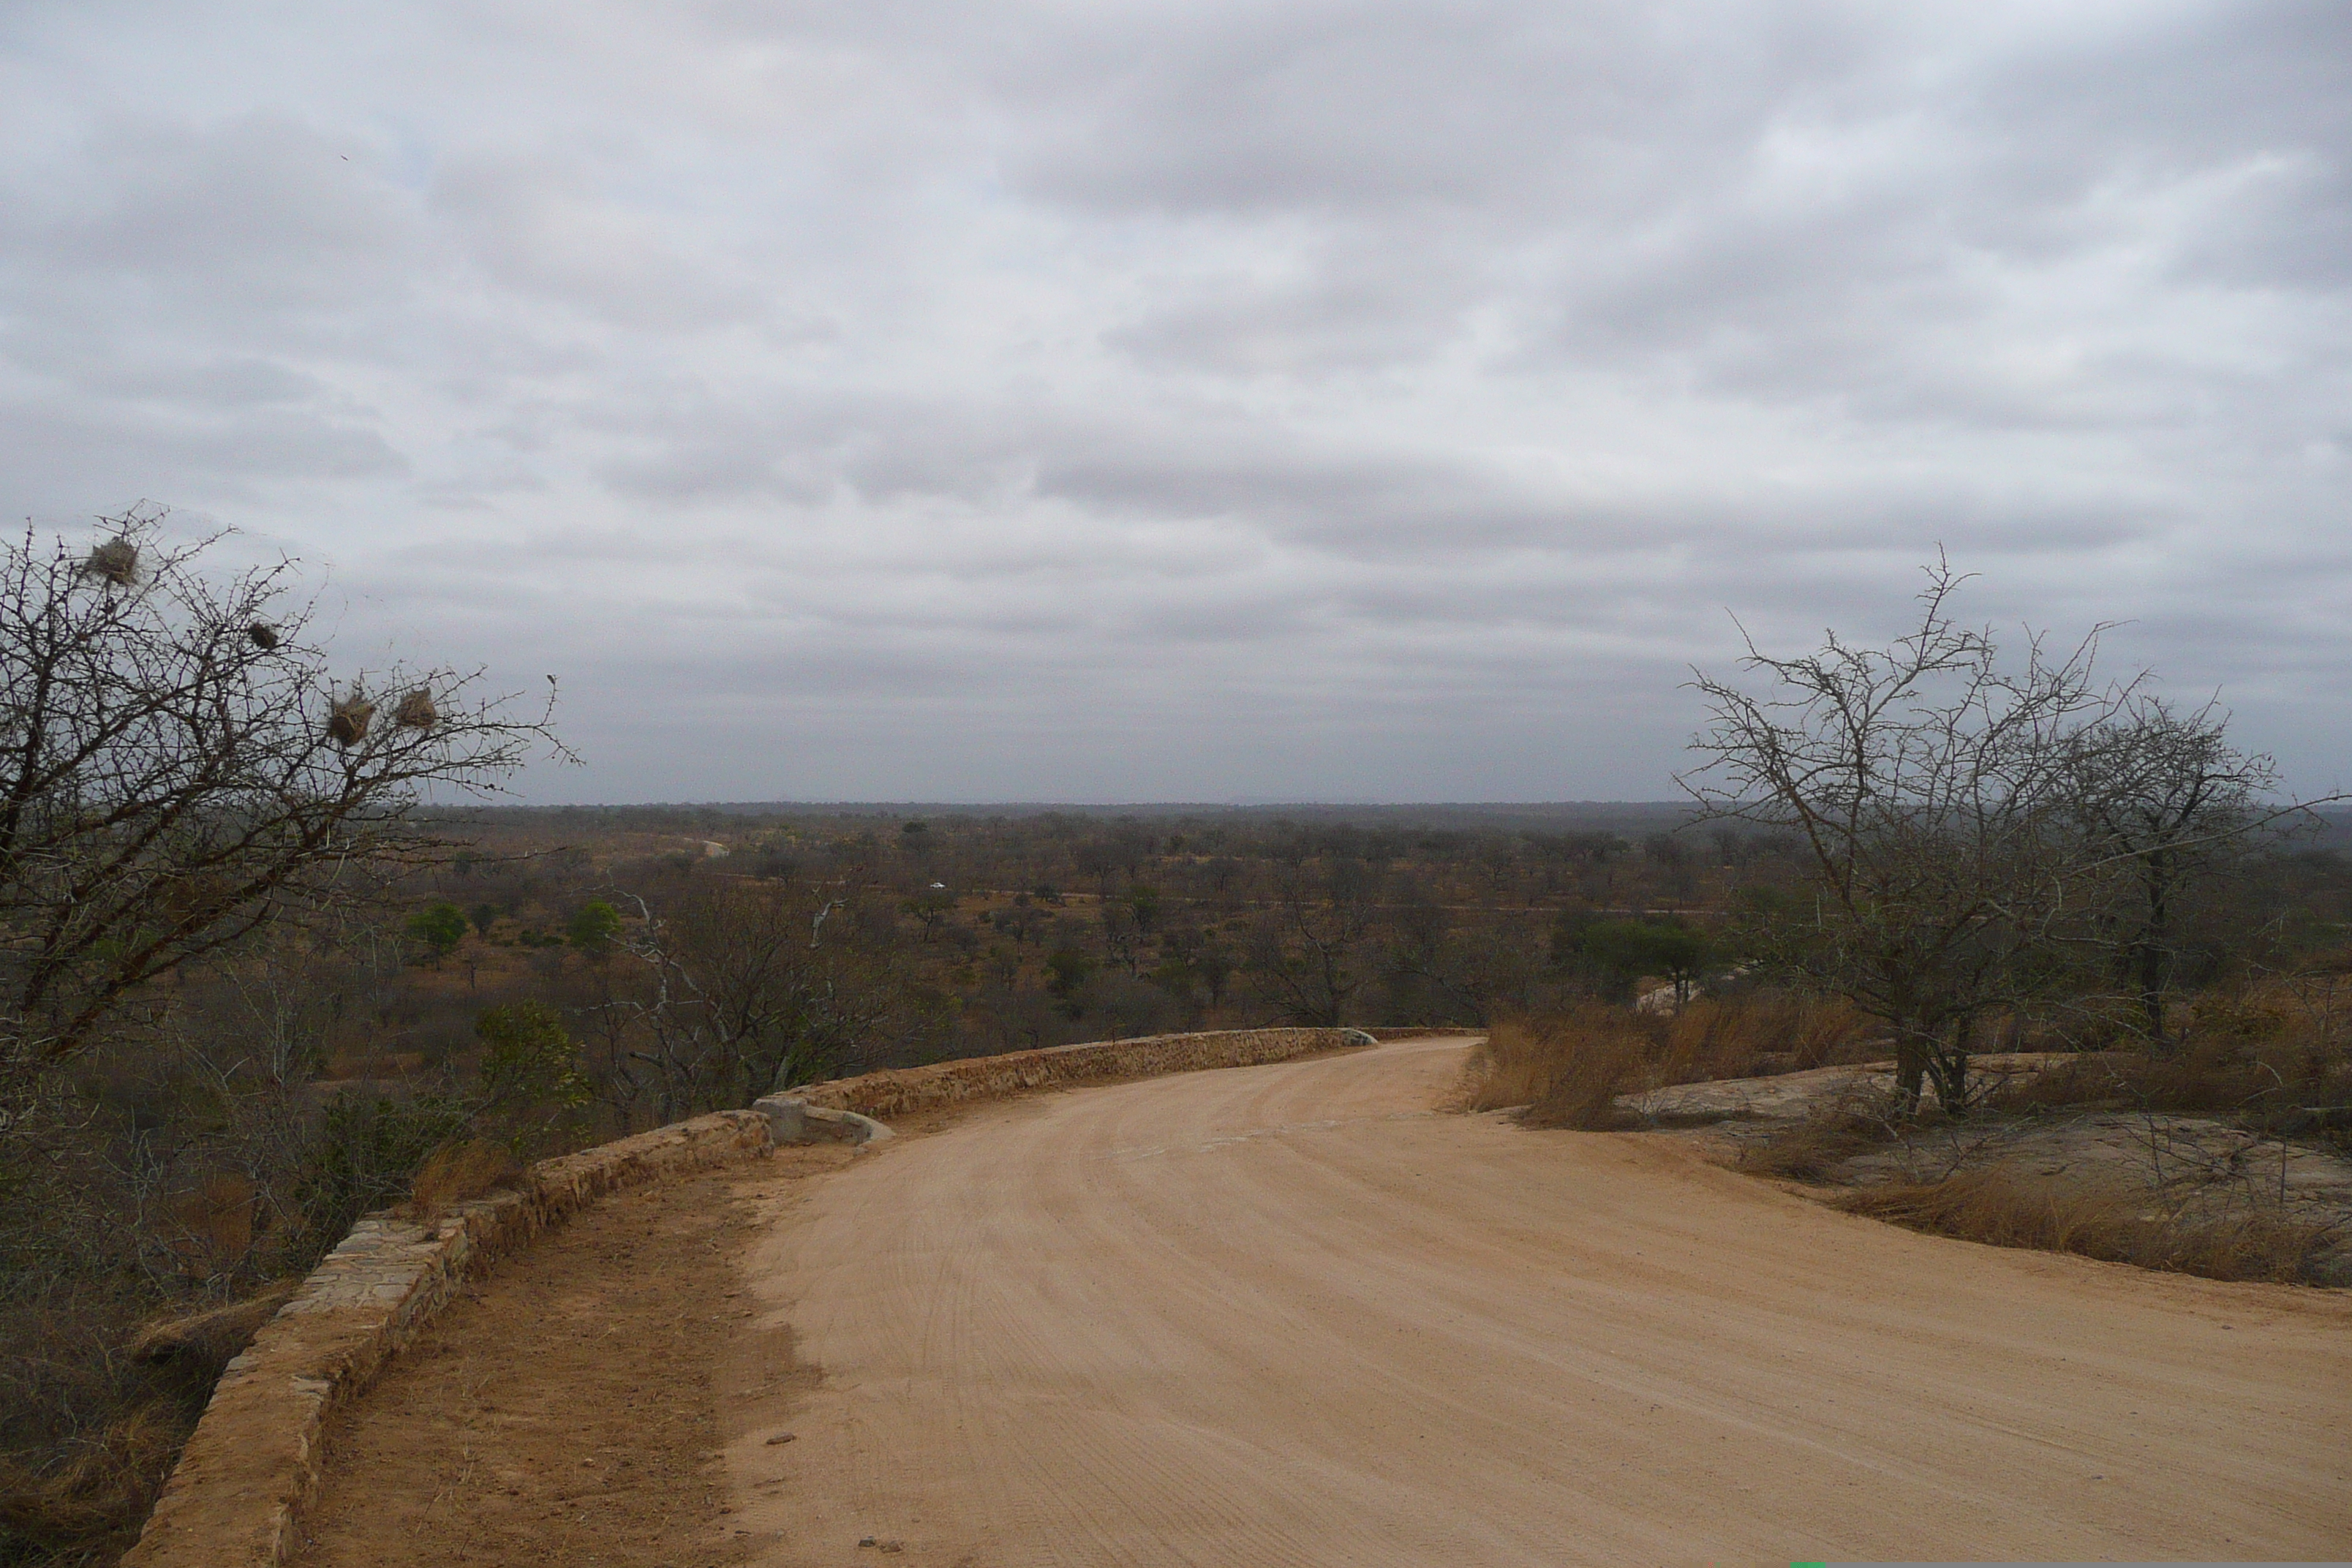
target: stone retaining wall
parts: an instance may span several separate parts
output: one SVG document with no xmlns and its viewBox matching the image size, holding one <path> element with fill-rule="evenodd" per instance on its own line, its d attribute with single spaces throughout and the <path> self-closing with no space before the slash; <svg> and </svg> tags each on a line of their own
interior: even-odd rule
<svg viewBox="0 0 2352 1568">
<path fill-rule="evenodd" d="M 746 1110 L 708 1116 L 534 1164 L 520 1189 L 462 1204 L 435 1222 L 420 1224 L 380 1215 L 364 1217 L 225 1372 L 124 1568 L 275 1568 L 292 1552 L 300 1510 L 313 1499 L 320 1474 L 323 1428 L 334 1407 L 365 1389 L 387 1359 L 415 1338 L 467 1277 L 611 1190 L 764 1151 L 771 1145 L 768 1120 Z"/>
<path fill-rule="evenodd" d="M 1361 1030 L 1337 1028 L 1278 1028 L 1166 1035 L 1030 1050 L 872 1073 L 793 1089 L 788 1094 L 808 1106 L 857 1112 L 884 1121 L 913 1111 L 970 1100 L 998 1098 L 1027 1090 L 1114 1079 L 1282 1061 L 1337 1047 L 1374 1044 L 1372 1037 Z"/>
<path fill-rule="evenodd" d="M 300 1514 L 315 1496 L 323 1463 L 322 1438 L 331 1412 L 367 1387 L 388 1359 L 415 1338 L 467 1278 L 613 1189 L 763 1152 L 773 1146 L 772 1108 L 709 1115 L 532 1165 L 520 1189 L 462 1204 L 430 1224 L 400 1220 L 389 1213 L 365 1216 L 225 1371 L 139 1542 L 122 1560 L 123 1568 L 277 1568 L 294 1550 Z M 1284 1060 L 1344 1046 L 1374 1043 L 1362 1030 L 1270 1029 L 1165 1036 L 1056 1047 L 866 1075 L 793 1091 L 803 1106 L 876 1118 L 1064 1084 Z"/>
</svg>

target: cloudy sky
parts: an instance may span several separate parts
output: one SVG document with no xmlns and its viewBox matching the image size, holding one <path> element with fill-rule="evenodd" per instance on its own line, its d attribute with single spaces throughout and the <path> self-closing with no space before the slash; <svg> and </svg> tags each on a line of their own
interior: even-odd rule
<svg viewBox="0 0 2352 1568">
<path fill-rule="evenodd" d="M 1431 0 L 1427 3 L 476 0 L 379 5 L 14 0 L 0 9 L 0 477 L 16 514 L 61 525 L 148 497 L 329 569 L 341 647 L 356 666 L 395 648 L 489 668 L 518 690 L 556 673 L 583 769 L 532 771 L 532 799 L 1476 800 L 1664 797 L 1696 713 L 1685 667 L 1730 661 L 1735 612 L 1768 647 L 1893 632 L 1936 545 L 1981 576 L 1966 608 L 2001 625 L 2128 621 L 2108 646 L 2189 696 L 2223 692 L 2237 729 L 2308 793 L 2352 779 L 2352 8 L 2339 0 Z"/>
</svg>

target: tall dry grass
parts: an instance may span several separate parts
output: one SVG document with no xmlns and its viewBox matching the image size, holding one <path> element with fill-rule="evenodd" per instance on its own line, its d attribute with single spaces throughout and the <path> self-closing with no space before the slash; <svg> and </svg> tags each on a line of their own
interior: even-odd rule
<svg viewBox="0 0 2352 1568">
<path fill-rule="evenodd" d="M 1538 1019 L 1508 1020 L 1496 1025 L 1469 1064 L 1465 1100 L 1472 1110 L 1526 1106 L 1529 1124 L 1598 1130 L 1633 1124 L 1633 1117 L 1612 1102 L 1634 1079 L 1657 1042 L 1647 1020 L 1625 1009 L 1591 1004 Z"/>
<path fill-rule="evenodd" d="M 43 1311 L 31 1302 L 12 1302 L 0 1333 L 0 1568 L 24 1563 L 101 1566 L 130 1547 L 222 1371 L 302 1281 L 282 1278 L 226 1301 L 213 1293 L 233 1279 L 248 1279 L 265 1237 L 256 1226 L 265 1201 L 241 1175 L 208 1175 L 164 1203 L 169 1264 L 184 1278 L 210 1286 L 201 1300 L 152 1314 L 150 1288 L 121 1270 L 68 1298 L 70 1310 Z M 516 1179 L 520 1168 L 505 1146 L 485 1140 L 448 1140 L 425 1157 L 413 1184 L 408 1213 L 424 1220 Z"/>
<path fill-rule="evenodd" d="M 100 1366 L 66 1364 L 53 1370 L 80 1384 L 71 1394 L 86 1418 L 63 1440 L 0 1454 L 0 1563 L 68 1565 L 109 1563 L 131 1543 L 223 1369 L 295 1291 L 299 1282 L 286 1279 L 244 1300 L 168 1312 L 151 1319 L 124 1336 L 121 1350 Z M 70 1338 L 61 1330 L 54 1338 L 63 1347 Z"/>
<path fill-rule="evenodd" d="M 158 1401 L 134 1408 L 79 1443 L 61 1463 L 41 1471 L 29 1470 L 11 1457 L 0 1457 L 0 1539 L 12 1563 L 68 1564 L 110 1562 L 134 1541 L 192 1423 L 171 1405 Z"/>
<path fill-rule="evenodd" d="M 1874 1053 L 1877 1026 L 1845 1001 L 1759 989 L 1717 997 L 1701 997 L 1664 1018 L 1662 1084 L 1764 1076 L 1864 1060 Z"/>
<path fill-rule="evenodd" d="M 2001 1087 L 1990 1100 L 1990 1108 L 2009 1111 L 2101 1108 L 2210 1115 L 2272 1135 L 2352 1143 L 2352 989 L 2334 978 L 2315 984 L 2275 981 L 2233 994 L 2201 997 L 2192 1005 L 2185 1036 L 2169 1051 L 2111 1050 L 2087 1053 L 2047 1071 Z"/>
<path fill-rule="evenodd" d="M 522 1167 L 508 1146 L 486 1139 L 473 1138 L 446 1142 L 427 1156 L 412 1181 L 410 1200 L 403 1207 L 408 1216 L 422 1221 L 435 1220 L 455 1205 L 516 1184 L 523 1174 Z"/>
<path fill-rule="evenodd" d="M 1738 1162 L 1741 1168 L 1759 1174 L 1811 1183 L 1829 1181 L 1841 1163 L 1888 1141 L 1893 1107 L 1867 1095 L 1851 1092 L 1816 1106 L 1801 1118 L 1772 1129 L 1767 1135 L 1742 1142 Z"/>
<path fill-rule="evenodd" d="M 1656 1015 L 1594 1002 L 1497 1024 L 1466 1068 L 1463 1098 L 1469 1110 L 1491 1110 L 1526 1106 L 1529 1124 L 1596 1130 L 1635 1125 L 1636 1115 L 1614 1104 L 1616 1098 L 1676 1084 L 1767 1075 L 1864 1058 L 1867 1022 L 1845 1004 L 1759 991 L 1696 1000 L 1675 1015 Z"/>
<path fill-rule="evenodd" d="M 2331 1284 L 2329 1255 L 2337 1227 L 2266 1205 L 2222 1217 L 2189 1217 L 2149 1208 L 2149 1195 L 2111 1188 L 2037 1181 L 1998 1167 L 1973 1169 L 1931 1184 L 1895 1184 L 1862 1189 L 1841 1198 L 1837 1207 L 1926 1232 L 1996 1246 L 2056 1251 L 2218 1279 Z"/>
</svg>

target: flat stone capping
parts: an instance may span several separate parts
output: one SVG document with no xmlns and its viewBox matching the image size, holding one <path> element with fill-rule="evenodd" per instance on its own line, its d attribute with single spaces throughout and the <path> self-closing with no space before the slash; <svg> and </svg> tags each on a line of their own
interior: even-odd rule
<svg viewBox="0 0 2352 1568">
<path fill-rule="evenodd" d="M 891 1130 L 877 1120 L 857 1112 L 810 1105 L 799 1098 L 777 1095 L 755 1100 L 753 1109 L 768 1118 L 772 1142 L 779 1146 L 844 1141 L 856 1146 L 893 1137 Z"/>
<path fill-rule="evenodd" d="M 1377 1043 L 1366 1031 L 1343 1028 L 1276 1028 L 1163 1035 L 1036 1049 L 866 1074 L 793 1089 L 791 1096 L 812 1115 L 827 1109 L 885 1121 L 924 1109 L 1069 1084 L 1174 1072 L 1276 1062 L 1340 1047 Z"/>
<path fill-rule="evenodd" d="M 301 1511 L 314 1499 L 321 1472 L 324 1426 L 334 1408 L 364 1390 L 390 1357 L 415 1338 L 467 1278 L 614 1189 L 764 1152 L 771 1144 L 769 1118 L 755 1110 L 711 1114 L 532 1165 L 519 1190 L 463 1203 L 433 1223 L 404 1222 L 386 1212 L 364 1217 L 226 1370 L 124 1568 L 275 1568 L 292 1552 Z"/>
</svg>

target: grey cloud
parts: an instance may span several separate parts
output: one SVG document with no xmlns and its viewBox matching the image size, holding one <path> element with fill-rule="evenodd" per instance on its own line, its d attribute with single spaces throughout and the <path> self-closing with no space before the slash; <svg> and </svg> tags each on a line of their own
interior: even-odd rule
<svg viewBox="0 0 2352 1568">
<path fill-rule="evenodd" d="M 240 523 L 333 562 L 354 655 L 420 641 L 531 681 L 556 671 L 590 769 L 532 783 L 545 795 L 1656 795 L 1691 719 L 1681 668 L 1737 654 L 1728 607 L 1773 646 L 1894 629 L 1926 555 L 1949 546 L 1987 619 L 2074 626 L 2121 616 L 2114 647 L 2190 688 L 2237 686 L 2247 737 L 2316 777 L 2352 770 L 2326 702 L 2352 674 L 2346 546 L 2352 22 L 2318 0 L 2204 0 L 2113 8 L 1717 0 L 1055 6 L 905 0 L 677 5 L 320 7 L 261 26 L 130 0 L 103 13 L 30 5 L 0 27 L 0 447 L 25 508 L 78 515 L 144 493 Z"/>
<path fill-rule="evenodd" d="M 1704 153 L 1724 127 L 1768 113 L 1782 70 L 1805 71 L 1809 54 L 1790 47 L 1801 32 L 1748 8 L 1589 6 L 1571 11 L 1507 5 L 1324 6 L 1221 7 L 1165 13 L 1160 24 L 1076 41 L 1085 68 L 1043 84 L 1057 108 L 1016 169 L 1042 193 L 1100 206 L 1261 215 L 1349 208 L 1474 209 L 1516 195 L 1622 203 L 1658 184 L 1667 161 Z"/>
<path fill-rule="evenodd" d="M 317 379 L 282 364 L 256 358 L 212 358 L 194 363 L 132 363 L 94 367 L 86 383 L 94 390 L 134 400 L 169 403 L 186 402 L 220 409 L 307 404 L 329 390 Z"/>
<path fill-rule="evenodd" d="M 575 158 L 477 159 L 458 160 L 439 174 L 431 202 L 435 211 L 461 228 L 470 253 L 498 281 L 521 292 L 562 301 L 623 327 L 673 331 L 704 329 L 751 321 L 761 314 L 761 294 L 752 280 L 722 263 L 691 258 L 678 248 L 668 232 L 678 217 L 649 204 L 631 205 L 598 190 Z"/>
<path fill-rule="evenodd" d="M 1253 375 L 1374 372 L 1429 358 L 1461 339 L 1467 326 L 1464 317 L 1479 287 L 1470 260 L 1436 245 L 1417 248 L 1396 244 L 1392 237 L 1350 229 L 1327 238 L 1273 279 L 1232 276 L 1171 282 L 1150 311 L 1105 331 L 1102 342 L 1146 367 Z"/>
<path fill-rule="evenodd" d="M 277 409 L 247 410 L 230 417 L 142 415 L 123 409 L 62 408 L 40 399 L 0 397 L 0 469 L 19 476 L 20 498 L 35 510 L 80 512 L 107 509 L 131 496 L 167 497 L 192 486 L 242 500 L 258 500 L 268 489 L 289 483 L 397 479 L 408 466 L 373 429 Z"/>
<path fill-rule="evenodd" d="M 21 173 L 9 182 L 15 216 L 5 223 L 16 271 L 46 262 L 45 281 L 63 294 L 95 295 L 110 280 L 135 281 L 170 312 L 194 311 L 205 319 L 343 315 L 358 297 L 401 289 L 417 236 L 403 200 L 369 165 L 348 157 L 358 142 L 280 115 L 248 113 L 201 127 L 132 115 L 100 125 L 54 180 L 29 190 Z M 123 297 L 110 289 L 102 298 L 118 306 Z"/>
</svg>

